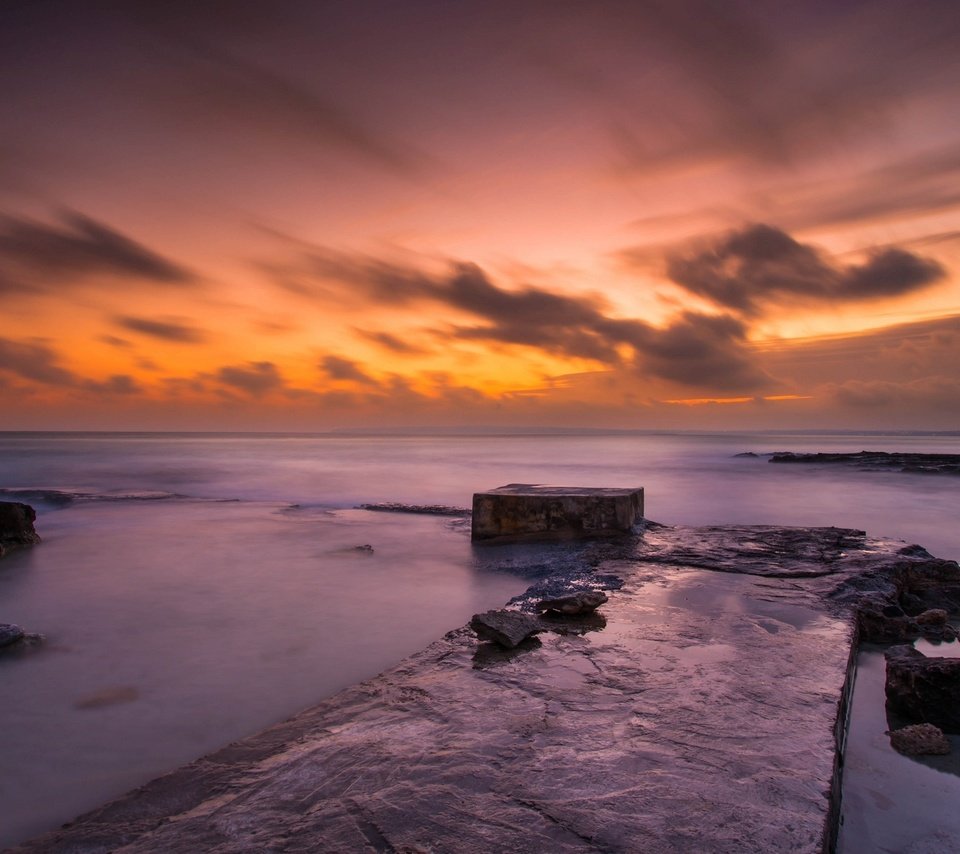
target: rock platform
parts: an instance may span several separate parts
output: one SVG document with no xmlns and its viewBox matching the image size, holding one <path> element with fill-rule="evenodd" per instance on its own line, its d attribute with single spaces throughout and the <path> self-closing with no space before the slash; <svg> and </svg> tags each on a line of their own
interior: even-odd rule
<svg viewBox="0 0 960 854">
<path fill-rule="evenodd" d="M 934 558 L 898 551 L 900 544 L 871 539 L 856 531 L 749 527 L 684 529 L 654 526 L 611 550 L 590 571 L 607 581 L 608 600 L 582 624 L 570 616 L 514 650 L 479 642 L 468 626 L 456 630 L 372 680 L 359 684 L 266 731 L 198 760 L 14 851 L 33 852 L 456 852 L 809 852 L 831 851 L 838 812 L 840 759 L 859 600 L 890 595 L 905 567 L 917 575 Z"/>
</svg>

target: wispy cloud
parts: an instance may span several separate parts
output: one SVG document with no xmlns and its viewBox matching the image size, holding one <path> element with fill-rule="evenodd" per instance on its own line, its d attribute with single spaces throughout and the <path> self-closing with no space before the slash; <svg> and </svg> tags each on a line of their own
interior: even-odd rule
<svg viewBox="0 0 960 854">
<path fill-rule="evenodd" d="M 222 384 L 233 389 L 237 389 L 253 396 L 261 396 L 269 392 L 283 389 L 285 383 L 276 365 L 268 361 L 258 361 L 237 365 L 223 366 L 216 372 L 215 377 Z"/>
<path fill-rule="evenodd" d="M 175 319 L 160 320 L 126 315 L 114 318 L 114 323 L 119 327 L 154 338 L 170 342 L 196 344 L 204 342 L 208 336 L 204 331 L 188 323 Z"/>
<path fill-rule="evenodd" d="M 333 355 L 326 355 L 320 361 L 319 365 L 322 371 L 331 379 L 335 380 L 350 381 L 366 385 L 377 385 L 376 381 L 359 366 L 355 361 Z"/>
<path fill-rule="evenodd" d="M 10 215 L 0 215 L 0 292 L 11 294 L 47 292 L 58 286 L 100 276 L 131 278 L 167 285 L 184 285 L 196 281 L 190 271 L 108 226 L 77 212 L 65 211 L 60 213 L 57 224 L 49 224 Z"/>
<path fill-rule="evenodd" d="M 0 337 L 0 370 L 7 371 L 21 378 L 51 386 L 70 387 L 78 384 L 78 376 L 60 364 L 61 356 L 47 343 L 40 341 L 19 342 Z"/>
</svg>

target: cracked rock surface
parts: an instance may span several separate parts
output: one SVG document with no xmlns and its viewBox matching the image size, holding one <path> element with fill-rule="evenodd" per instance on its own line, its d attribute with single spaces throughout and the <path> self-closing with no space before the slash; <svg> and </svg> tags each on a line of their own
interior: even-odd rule
<svg viewBox="0 0 960 854">
<path fill-rule="evenodd" d="M 836 805 L 837 726 L 847 682 L 856 623 L 852 610 L 863 597 L 895 596 L 894 568 L 919 567 L 930 557 L 897 555 L 897 545 L 836 529 L 731 528 L 677 529 L 656 526 L 592 570 L 617 581 L 590 631 L 547 631 L 515 650 L 479 643 L 468 627 L 455 630 L 386 673 L 334 696 L 292 719 L 190 764 L 18 850 L 34 852 L 196 852 L 201 851 L 448 852 L 820 852 L 828 841 Z"/>
</svg>

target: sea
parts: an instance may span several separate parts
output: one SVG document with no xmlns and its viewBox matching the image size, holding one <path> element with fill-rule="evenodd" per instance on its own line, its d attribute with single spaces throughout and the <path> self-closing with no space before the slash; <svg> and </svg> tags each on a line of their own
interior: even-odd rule
<svg viewBox="0 0 960 854">
<path fill-rule="evenodd" d="M 0 561 L 0 620 L 46 635 L 44 645 L 0 657 L 0 848 L 28 839 L 203 754 L 264 728 L 389 667 L 482 611 L 500 606 L 530 585 L 523 571 L 496 559 L 496 547 L 471 547 L 468 520 L 462 516 L 360 510 L 360 504 L 393 503 L 469 508 L 473 493 L 510 483 L 645 488 L 647 518 L 666 524 L 762 524 L 849 527 L 922 545 L 939 557 L 960 559 L 960 476 L 862 470 L 836 465 L 777 465 L 764 456 L 776 451 L 910 451 L 960 453 L 960 434 L 543 432 L 516 434 L 442 435 L 171 433 L 0 433 L 0 500 L 21 500 L 35 506 L 41 545 L 11 553 Z"/>
</svg>

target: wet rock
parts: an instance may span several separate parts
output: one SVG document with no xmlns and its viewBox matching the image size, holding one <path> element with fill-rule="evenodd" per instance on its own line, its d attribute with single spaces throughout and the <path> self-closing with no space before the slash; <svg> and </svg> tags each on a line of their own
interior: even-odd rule
<svg viewBox="0 0 960 854">
<path fill-rule="evenodd" d="M 578 592 L 574 594 L 558 598 L 540 600 L 536 606 L 538 612 L 554 612 L 569 616 L 591 613 L 602 604 L 608 601 L 607 595 L 601 591 L 593 590 Z"/>
<path fill-rule="evenodd" d="M 601 631 L 607 626 L 607 621 L 602 613 L 596 611 L 571 616 L 553 611 L 549 611 L 541 616 L 541 624 L 545 630 L 556 634 L 580 636 L 597 631 Z"/>
<path fill-rule="evenodd" d="M 0 501 L 0 558 L 4 555 L 9 548 L 36 544 L 41 541 L 34 528 L 36 514 L 32 506 L 23 503 Z"/>
<path fill-rule="evenodd" d="M 514 648 L 527 638 L 543 630 L 541 624 L 535 617 L 515 611 L 500 609 L 474 615 L 470 622 L 470 626 L 481 640 L 488 640 L 506 648 Z"/>
<path fill-rule="evenodd" d="M 869 451 L 864 450 L 856 453 L 812 453 L 778 452 L 773 454 L 769 461 L 773 463 L 794 463 L 839 464 L 865 469 L 876 470 L 894 469 L 902 472 L 932 474 L 943 474 L 956 475 L 960 474 L 960 455 L 954 454 L 901 453 L 897 452 Z"/>
<path fill-rule="evenodd" d="M 927 657 L 910 645 L 898 645 L 886 652 L 886 681 L 885 688 L 888 710 L 909 721 L 920 723 L 932 723 L 947 732 L 960 733 L 960 658 L 933 658 Z"/>
<path fill-rule="evenodd" d="M 888 606 L 878 607 L 876 603 L 868 600 L 859 609 L 857 613 L 858 628 L 860 639 L 865 642 L 876 643 L 892 643 L 915 639 L 921 634 L 921 630 L 916 621 L 905 615 L 899 607 L 892 608 Z M 887 611 L 899 611 L 899 615 L 892 614 L 888 616 Z"/>
<path fill-rule="evenodd" d="M 532 484 L 509 484 L 473 496 L 471 536 L 473 541 L 500 542 L 576 540 L 583 538 L 621 536 L 632 532 L 634 525 L 643 519 L 644 495 L 642 486 L 634 489 L 548 486 Z"/>
<path fill-rule="evenodd" d="M 14 624 L 0 623 L 0 648 L 8 647 L 20 641 L 24 638 L 25 634 L 24 630 L 20 627 Z"/>
<path fill-rule="evenodd" d="M 892 618 L 893 617 L 904 617 L 906 615 L 902 607 L 896 604 L 884 605 L 881 612 L 884 617 Z"/>
<path fill-rule="evenodd" d="M 900 753 L 908 756 L 919 755 L 948 755 L 951 751 L 951 745 L 944 733 L 938 726 L 928 723 L 905 726 L 890 732 L 890 738 L 891 746 Z"/>
<path fill-rule="evenodd" d="M 943 609 L 954 612 L 960 612 L 960 567 L 955 561 L 932 558 L 907 561 L 896 564 L 895 571 L 901 592 L 900 603 L 909 614 L 915 615 L 929 609 Z"/>
<path fill-rule="evenodd" d="M 941 626 L 946 624 L 948 619 L 948 612 L 943 609 L 928 609 L 915 617 L 916 622 L 922 626 L 932 625 L 933 626 Z"/>
<path fill-rule="evenodd" d="M 360 504 L 358 509 L 379 512 L 406 513 L 427 515 L 454 516 L 460 517 L 469 516 L 471 511 L 466 508 L 443 505 L 418 505 L 395 502 L 383 502 L 381 503 L 368 503 Z"/>
</svg>

